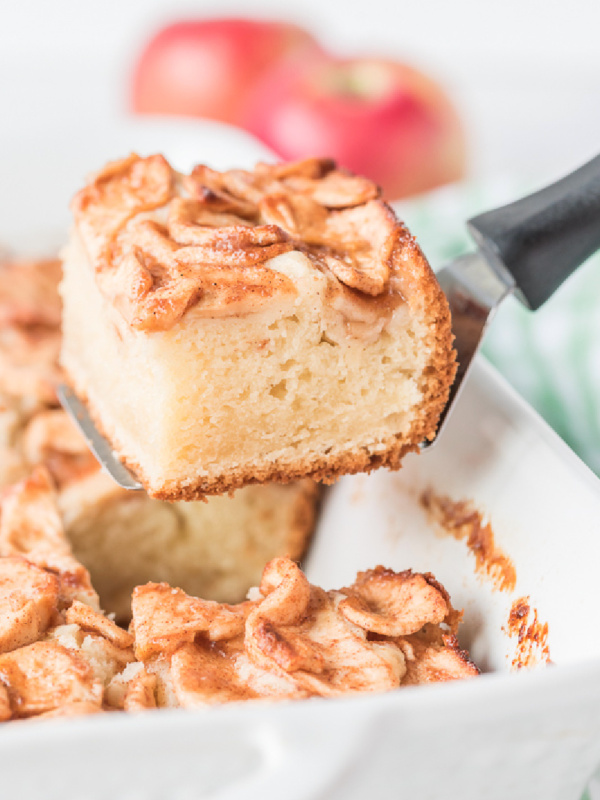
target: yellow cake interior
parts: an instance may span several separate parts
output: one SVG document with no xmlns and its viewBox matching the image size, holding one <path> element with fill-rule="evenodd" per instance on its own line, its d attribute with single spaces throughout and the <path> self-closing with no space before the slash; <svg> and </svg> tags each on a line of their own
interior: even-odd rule
<svg viewBox="0 0 600 800">
<path fill-rule="evenodd" d="M 65 487 L 59 494 L 58 504 L 74 554 L 88 568 L 105 609 L 116 614 L 117 620 L 128 621 L 131 609 L 131 592 L 135 586 L 150 581 L 165 581 L 211 600 L 233 603 L 243 600 L 249 587 L 257 583 L 266 562 L 277 554 L 286 554 L 297 560 L 303 555 L 314 520 L 316 490 L 311 481 L 298 482 L 285 486 L 276 485 L 244 487 L 230 496 L 211 497 L 208 501 L 169 503 L 150 499 L 144 493 L 126 492 L 117 487 L 102 473 L 96 472 Z"/>
<path fill-rule="evenodd" d="M 267 465 L 283 472 L 324 452 L 331 457 L 364 448 L 370 455 L 385 450 L 391 437 L 407 433 L 421 409 L 422 393 L 419 382 L 430 355 L 422 346 L 427 327 L 401 303 L 388 319 L 374 315 L 353 319 L 329 307 L 326 277 L 312 268 L 303 254 L 294 251 L 277 257 L 269 266 L 290 276 L 298 287 L 298 297 L 287 305 L 245 315 L 207 318 L 193 308 L 170 330 L 147 333 L 131 330 L 99 293 L 86 254 L 76 234 L 65 253 L 62 291 L 65 310 L 63 362 L 76 386 L 90 400 L 107 432 L 119 445 L 131 465 L 141 465 L 150 489 L 159 488 L 167 475 L 171 484 L 192 485 L 256 465 L 257 475 Z"/>
<path fill-rule="evenodd" d="M 130 615 L 130 595 L 135 586 L 150 580 L 166 580 L 192 593 L 223 602 L 241 602 L 249 587 L 257 583 L 267 560 L 280 555 L 301 558 L 313 529 L 317 491 L 311 480 L 282 485 L 253 486 L 203 502 L 169 503 L 150 499 L 144 492 L 131 493 L 120 488 L 100 469 L 85 442 L 59 405 L 53 388 L 61 376 L 57 364 L 60 341 L 59 263 L 52 260 L 0 263 L 0 489 L 28 476 L 37 465 L 44 465 L 51 474 L 67 535 L 76 555 L 90 571 L 104 609 L 126 623 Z"/>
</svg>

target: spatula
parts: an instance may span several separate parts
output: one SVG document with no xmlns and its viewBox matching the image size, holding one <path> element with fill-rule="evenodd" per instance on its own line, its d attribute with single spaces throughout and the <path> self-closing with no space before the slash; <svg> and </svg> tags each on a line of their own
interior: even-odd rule
<svg viewBox="0 0 600 800">
<path fill-rule="evenodd" d="M 512 203 L 480 215 L 467 222 L 467 227 L 478 247 L 475 251 L 459 257 L 436 273 L 438 280 L 449 302 L 459 366 L 449 399 L 440 421 L 435 440 L 423 444 L 430 447 L 439 436 L 458 396 L 467 373 L 484 337 L 485 332 L 501 302 L 511 293 L 533 312 L 543 305 L 575 270 L 600 247 L 600 155 L 572 173 L 541 190 Z"/>
<path fill-rule="evenodd" d="M 430 447 L 438 438 L 457 398 L 468 370 L 481 343 L 486 329 L 503 299 L 512 293 L 533 311 L 539 308 L 574 271 L 600 247 L 600 155 L 552 185 L 513 203 L 480 215 L 466 223 L 477 245 L 475 252 L 461 256 L 438 272 L 438 280 L 447 297 L 452 315 L 452 325 L 460 366 L 434 440 L 423 444 Z M 85 406 L 64 383 L 58 390 L 60 402 L 80 430 L 99 462 L 121 487 L 136 490 L 144 488 L 120 462 L 109 444 L 97 430 Z"/>
</svg>

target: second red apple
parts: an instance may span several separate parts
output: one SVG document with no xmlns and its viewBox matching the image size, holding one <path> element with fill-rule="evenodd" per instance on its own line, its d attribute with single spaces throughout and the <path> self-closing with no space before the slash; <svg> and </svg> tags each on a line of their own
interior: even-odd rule
<svg viewBox="0 0 600 800">
<path fill-rule="evenodd" d="M 341 61 L 319 55 L 303 62 L 283 63 L 273 69 L 248 97 L 241 123 L 285 159 L 296 159 L 314 155 L 333 157 L 338 163 L 354 172 L 365 175 L 381 185 L 387 198 L 391 200 L 421 192 L 462 177 L 465 169 L 465 139 L 458 115 L 442 90 L 436 83 L 415 69 L 396 62 L 373 59 Z"/>
</svg>

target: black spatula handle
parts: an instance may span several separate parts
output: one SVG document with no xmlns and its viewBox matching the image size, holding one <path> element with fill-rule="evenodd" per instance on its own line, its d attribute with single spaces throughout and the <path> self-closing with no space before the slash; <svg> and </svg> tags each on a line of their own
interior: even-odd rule
<svg viewBox="0 0 600 800">
<path fill-rule="evenodd" d="M 472 234 L 482 249 L 492 255 L 513 278 L 523 297 L 532 310 L 544 303 L 573 271 L 600 247 L 600 155 L 579 169 L 544 189 L 513 203 L 475 217 L 467 223 Z"/>
</svg>

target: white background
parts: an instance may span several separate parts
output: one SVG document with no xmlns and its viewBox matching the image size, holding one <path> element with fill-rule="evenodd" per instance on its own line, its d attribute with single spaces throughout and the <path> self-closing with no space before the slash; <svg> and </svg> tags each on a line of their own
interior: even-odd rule
<svg viewBox="0 0 600 800">
<path fill-rule="evenodd" d="M 370 52 L 406 59 L 430 71 L 449 88 L 463 112 L 470 136 L 471 174 L 477 177 L 509 173 L 525 180 L 553 178 L 600 151 L 600 2 L 596 0 L 409 0 L 271 0 L 171 2 L 157 0 L 0 0 L 0 137 L 15 130 L 42 133 L 48 121 L 68 127 L 81 120 L 96 123 L 100 133 L 104 119 L 127 109 L 130 69 L 143 43 L 163 23 L 184 16 L 237 14 L 291 19 L 306 25 L 329 46 L 343 55 Z M 0 168 L 6 168 L 11 156 L 4 152 L 0 158 Z"/>
</svg>

